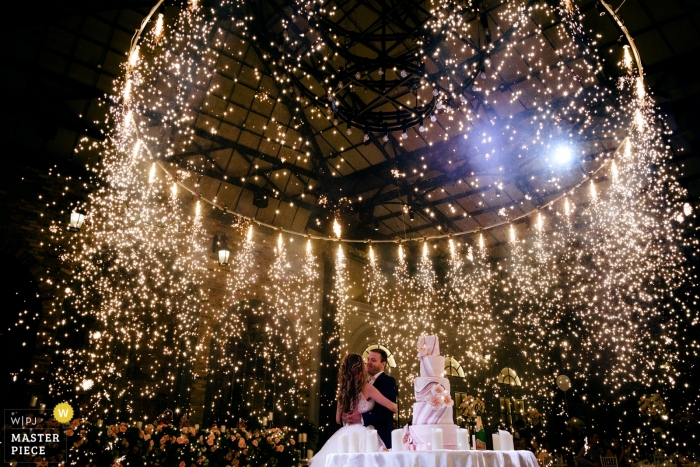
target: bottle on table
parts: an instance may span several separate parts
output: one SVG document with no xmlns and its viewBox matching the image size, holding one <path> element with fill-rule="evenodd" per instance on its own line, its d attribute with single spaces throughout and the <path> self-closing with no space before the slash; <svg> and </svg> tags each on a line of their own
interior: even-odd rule
<svg viewBox="0 0 700 467">
<path fill-rule="evenodd" d="M 475 450 L 486 450 L 486 432 L 483 425 L 482 420 L 480 416 L 478 416 L 476 421 L 476 425 L 475 430 L 476 431 L 475 438 Z"/>
</svg>

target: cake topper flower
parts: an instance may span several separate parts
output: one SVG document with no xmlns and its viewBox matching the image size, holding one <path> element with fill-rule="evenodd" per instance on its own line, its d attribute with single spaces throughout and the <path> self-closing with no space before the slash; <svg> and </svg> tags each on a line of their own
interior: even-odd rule
<svg viewBox="0 0 700 467">
<path fill-rule="evenodd" d="M 449 394 L 442 385 L 436 384 L 431 388 L 431 392 L 429 396 L 427 401 L 433 409 L 438 409 L 447 406 L 453 405 L 453 402 Z"/>
</svg>

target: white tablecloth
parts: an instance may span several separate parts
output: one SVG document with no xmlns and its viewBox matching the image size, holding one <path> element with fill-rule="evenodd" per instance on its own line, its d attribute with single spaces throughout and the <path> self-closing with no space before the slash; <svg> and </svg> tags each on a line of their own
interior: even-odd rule
<svg viewBox="0 0 700 467">
<path fill-rule="evenodd" d="M 326 460 L 326 467 L 539 467 L 535 455 L 528 451 L 445 451 L 415 451 L 348 454 L 330 454 Z"/>
</svg>

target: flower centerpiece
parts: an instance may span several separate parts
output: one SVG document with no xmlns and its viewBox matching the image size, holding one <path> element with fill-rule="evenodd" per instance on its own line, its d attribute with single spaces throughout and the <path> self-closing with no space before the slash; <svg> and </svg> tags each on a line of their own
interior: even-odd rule
<svg viewBox="0 0 700 467">
<path fill-rule="evenodd" d="M 124 422 L 111 425 L 92 424 L 85 420 L 75 419 L 65 431 L 69 448 L 68 456 L 72 464 L 77 466 L 106 465 L 118 467 L 124 465 L 142 465 L 186 467 L 196 467 L 204 465 L 211 467 L 263 467 L 297 465 L 301 457 L 294 438 L 295 431 L 281 428 L 267 428 L 249 431 L 244 428 L 220 429 L 215 425 L 207 429 L 197 429 L 187 426 L 179 427 L 169 424 L 134 426 Z"/>
<path fill-rule="evenodd" d="M 459 412 L 458 421 L 461 426 L 470 428 L 472 432 L 476 424 L 477 417 L 479 417 L 483 415 L 485 408 L 484 401 L 478 397 L 467 395 L 459 406 Z"/>
<path fill-rule="evenodd" d="M 525 415 L 526 420 L 528 424 L 532 427 L 539 426 L 542 422 L 543 416 L 536 408 L 530 407 Z"/>
<path fill-rule="evenodd" d="M 654 393 L 648 398 L 646 394 L 641 397 L 638 403 L 640 412 L 643 415 L 649 416 L 650 418 L 657 417 L 663 417 L 666 413 L 666 408 L 664 400 L 661 397 L 659 393 Z"/>
</svg>

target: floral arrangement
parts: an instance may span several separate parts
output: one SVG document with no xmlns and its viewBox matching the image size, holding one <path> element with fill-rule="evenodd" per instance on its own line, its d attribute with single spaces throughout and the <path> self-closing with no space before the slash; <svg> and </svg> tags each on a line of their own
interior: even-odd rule
<svg viewBox="0 0 700 467">
<path fill-rule="evenodd" d="M 223 432 L 215 426 L 209 429 L 198 430 L 187 426 L 180 428 L 170 425 L 146 425 L 143 429 L 122 423 L 101 429 L 79 421 L 74 420 L 75 429 L 67 431 L 70 449 L 69 458 L 89 459 L 99 453 L 99 447 L 113 459 L 112 467 L 119 467 L 122 462 L 130 463 L 136 461 L 150 465 L 188 467 L 205 465 L 226 467 L 249 466 L 285 466 L 298 464 L 300 453 L 294 449 L 295 441 L 288 431 L 278 428 L 249 431 L 243 428 L 230 429 Z"/>
<path fill-rule="evenodd" d="M 272 428 L 248 431 L 244 428 L 235 428 L 222 431 L 217 426 L 207 429 L 197 429 L 187 426 L 179 427 L 168 424 L 146 424 L 141 428 L 124 422 L 113 425 L 94 424 L 85 420 L 75 419 L 70 423 L 62 425 L 54 421 L 56 426 L 63 430 L 62 440 L 66 439 L 68 444 L 67 463 L 73 466 L 103 466 L 120 467 L 124 465 L 139 465 L 185 467 L 258 467 L 289 466 L 298 465 L 300 458 L 292 432 L 286 429 Z M 47 460 L 37 458 L 28 460 L 38 465 Z"/>
<path fill-rule="evenodd" d="M 476 423 L 476 418 L 483 415 L 485 408 L 484 401 L 477 397 L 467 395 L 462 403 L 460 404 L 461 416 L 467 424 L 472 425 Z"/>
<path fill-rule="evenodd" d="M 452 406 L 453 402 L 450 395 L 441 384 L 435 384 L 431 389 L 430 395 L 428 397 L 428 402 L 430 406 L 434 409 L 438 409 L 445 406 Z"/>
<path fill-rule="evenodd" d="M 542 421 L 543 417 L 541 413 L 535 408 L 530 407 L 532 408 L 528 408 L 526 415 L 526 419 L 529 424 L 533 426 L 539 426 Z"/>
<path fill-rule="evenodd" d="M 666 415 L 666 407 L 664 401 L 658 393 L 654 393 L 649 398 L 645 393 L 639 400 L 639 409 L 641 414 L 651 417 L 659 416 L 660 417 Z"/>
</svg>

